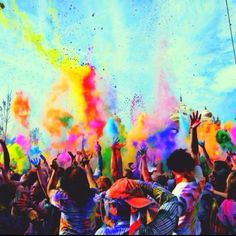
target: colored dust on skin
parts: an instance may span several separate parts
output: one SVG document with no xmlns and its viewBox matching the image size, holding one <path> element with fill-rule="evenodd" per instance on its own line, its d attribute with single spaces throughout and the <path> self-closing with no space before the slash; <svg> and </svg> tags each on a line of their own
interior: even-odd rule
<svg viewBox="0 0 236 236">
<path fill-rule="evenodd" d="M 25 96 L 24 95 L 22 91 L 21 92 L 17 92 L 12 101 L 11 108 L 12 112 L 14 116 L 24 127 L 28 128 L 29 124 L 28 122 L 28 118 L 30 110 L 29 101 L 27 97 Z"/>
</svg>

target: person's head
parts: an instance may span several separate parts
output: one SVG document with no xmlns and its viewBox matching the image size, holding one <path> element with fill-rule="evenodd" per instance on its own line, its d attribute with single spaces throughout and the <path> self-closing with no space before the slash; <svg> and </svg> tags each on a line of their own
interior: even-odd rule
<svg viewBox="0 0 236 236">
<path fill-rule="evenodd" d="M 169 186 L 168 185 L 168 176 L 165 174 L 159 174 L 157 177 L 156 182 L 162 186 L 163 187 Z"/>
<path fill-rule="evenodd" d="M 15 181 L 20 181 L 21 177 L 20 174 L 16 173 L 12 173 L 11 177 L 10 175 L 10 180 Z"/>
<path fill-rule="evenodd" d="M 192 179 L 194 175 L 194 170 L 195 164 L 193 159 L 190 153 L 185 149 L 178 149 L 173 152 L 170 155 L 167 160 L 167 165 L 168 167 L 172 172 L 175 177 L 177 173 L 179 175 L 188 179 Z"/>
<path fill-rule="evenodd" d="M 109 200 L 109 209 L 112 219 L 121 220 L 129 220 L 130 218 L 131 208 L 138 209 L 139 212 L 143 212 L 152 202 L 151 200 L 147 198 L 138 184 L 135 180 L 132 180 L 127 178 L 123 178 L 116 181 L 107 192 L 107 197 Z"/>
<path fill-rule="evenodd" d="M 86 173 L 81 167 L 77 166 L 71 166 L 65 170 L 61 178 L 61 187 L 68 195 L 68 196 L 80 206 L 84 204 L 87 200 L 91 192 L 90 189 Z"/>
<path fill-rule="evenodd" d="M 123 173 L 123 177 L 125 178 L 125 177 L 129 179 L 133 179 L 133 173 L 131 169 L 125 169 Z"/>
<path fill-rule="evenodd" d="M 123 200 L 114 200 L 109 203 L 109 215 L 111 219 L 111 220 L 116 221 L 124 220 L 127 221 L 130 219 L 130 215 L 131 209 L 130 205 L 128 204 Z"/>
<path fill-rule="evenodd" d="M 230 170 L 232 170 L 233 166 L 233 164 L 230 156 L 228 155 L 225 161 L 226 161 L 227 164 Z"/>
<path fill-rule="evenodd" d="M 16 190 L 16 188 L 14 184 L 10 183 L 2 183 L 4 184 L 0 184 L 0 206 L 5 207 L 3 208 L 7 208 L 9 207 L 11 202 L 15 196 Z"/>
<path fill-rule="evenodd" d="M 98 187 L 98 190 L 101 194 L 101 192 L 106 191 L 112 186 L 112 182 L 111 181 L 108 177 L 104 176 L 100 176 L 97 180 L 96 182 Z"/>
<path fill-rule="evenodd" d="M 42 201 L 45 197 L 44 193 L 38 181 L 37 181 L 31 186 L 30 191 L 30 196 L 31 200 L 36 201 Z"/>
<path fill-rule="evenodd" d="M 233 171 L 235 172 L 230 173 L 227 179 L 227 194 L 228 199 L 232 199 L 232 200 L 236 201 L 236 171 Z"/>
<path fill-rule="evenodd" d="M 160 174 L 155 168 L 151 173 L 151 177 L 154 182 L 156 182 L 158 178 L 158 177 Z"/>
<path fill-rule="evenodd" d="M 224 192 L 226 188 L 226 181 L 228 176 L 230 172 L 230 169 L 226 162 L 222 161 L 215 161 L 214 164 L 213 171 L 209 176 L 209 182 L 211 183 L 215 190 L 222 192 Z"/>
<path fill-rule="evenodd" d="M 36 180 L 38 180 L 37 174 L 36 170 L 29 170 L 28 172 L 23 175 L 22 176 L 20 180 L 21 183 L 25 185 L 30 187 L 31 186 L 33 185 Z"/>
<path fill-rule="evenodd" d="M 226 171 L 230 171 L 230 169 L 226 161 L 223 161 L 219 160 L 214 162 L 214 166 L 213 167 L 214 171 L 219 171 L 223 169 L 228 170 Z"/>
</svg>

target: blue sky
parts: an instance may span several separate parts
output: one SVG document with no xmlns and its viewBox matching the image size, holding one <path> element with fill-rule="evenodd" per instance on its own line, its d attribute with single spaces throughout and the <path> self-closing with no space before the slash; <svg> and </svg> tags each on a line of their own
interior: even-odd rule
<svg viewBox="0 0 236 236">
<path fill-rule="evenodd" d="M 157 0 L 108 0 L 62 0 L 58 1 L 38 0 L 16 0 L 19 9 L 26 14 L 34 31 L 44 35 L 46 46 L 53 48 L 58 48 L 66 54 L 79 57 L 81 63 L 88 62 L 95 66 L 97 75 L 101 78 L 97 81 L 97 87 L 108 104 L 113 98 L 115 105 L 111 110 L 119 115 L 128 127 L 130 123 L 130 102 L 137 93 L 142 99 L 142 110 L 151 114 L 158 101 L 157 86 L 160 72 L 164 72 L 172 94 L 178 99 L 181 93 L 186 104 L 191 107 L 202 110 L 205 106 L 224 121 L 229 119 L 233 120 L 236 115 L 235 99 L 236 91 L 236 67 L 234 63 L 225 0 Z M 21 90 L 29 97 L 31 108 L 30 123 L 32 127 L 40 126 L 43 112 L 47 102 L 47 97 L 51 92 L 60 74 L 46 59 L 37 53 L 33 46 L 26 42 L 22 35 L 19 19 L 12 10 L 12 0 L 0 0 L 5 4 L 4 15 L 14 21 L 16 25 L 10 29 L 4 28 L 0 25 L 0 100 L 4 97 L 8 91 L 15 92 Z M 236 0 L 228 0 L 233 32 L 236 41 Z M 12 120 L 11 125 L 15 128 L 16 123 Z M 107 89 L 112 87 L 112 93 Z M 54 11 L 55 16 L 51 17 Z"/>
</svg>

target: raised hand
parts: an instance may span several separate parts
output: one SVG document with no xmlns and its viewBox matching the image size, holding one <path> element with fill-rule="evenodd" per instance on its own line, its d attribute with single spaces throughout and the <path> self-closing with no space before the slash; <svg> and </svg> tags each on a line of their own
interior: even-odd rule
<svg viewBox="0 0 236 236">
<path fill-rule="evenodd" d="M 99 145 L 99 141 L 97 141 L 95 148 L 97 153 L 100 153 L 102 149 L 100 143 Z"/>
<path fill-rule="evenodd" d="M 205 141 L 199 141 L 198 144 L 200 147 L 204 149 L 205 147 Z"/>
<path fill-rule="evenodd" d="M 84 134 L 82 137 L 82 150 L 84 150 L 86 142 L 86 139 L 84 138 Z"/>
<path fill-rule="evenodd" d="M 113 138 L 113 142 L 111 148 L 115 150 L 117 150 L 118 149 L 119 150 L 120 149 L 125 145 L 120 143 L 120 139 L 118 137 L 114 137 L 116 138 Z"/>
<path fill-rule="evenodd" d="M 145 144 L 143 144 L 138 152 L 138 155 L 142 156 L 146 155 L 148 148 Z"/>
<path fill-rule="evenodd" d="M 57 162 L 57 158 L 56 158 L 54 159 L 53 160 L 51 166 L 52 169 L 54 170 L 58 170 L 59 166 Z"/>
<path fill-rule="evenodd" d="M 45 157 L 41 154 L 40 155 L 41 160 L 45 163 L 47 162 Z"/>
<path fill-rule="evenodd" d="M 190 116 L 190 123 L 191 121 L 190 125 L 191 129 L 195 129 L 200 125 L 201 121 L 201 114 L 198 114 L 198 110 L 196 113 L 194 111 Z"/>
<path fill-rule="evenodd" d="M 82 166 L 84 166 L 88 165 L 93 156 L 93 154 L 88 155 L 84 156 L 80 162 L 81 167 Z"/>
<path fill-rule="evenodd" d="M 68 151 L 68 153 L 70 156 L 72 160 L 73 161 L 74 161 L 76 157 L 76 155 L 75 155 L 70 151 Z"/>
<path fill-rule="evenodd" d="M 31 165 L 32 164 L 37 168 L 40 164 L 40 158 L 38 157 L 34 157 L 30 158 Z"/>
<path fill-rule="evenodd" d="M 114 137 L 113 140 L 113 145 L 115 145 L 119 143 L 120 141 L 119 137 Z"/>
</svg>

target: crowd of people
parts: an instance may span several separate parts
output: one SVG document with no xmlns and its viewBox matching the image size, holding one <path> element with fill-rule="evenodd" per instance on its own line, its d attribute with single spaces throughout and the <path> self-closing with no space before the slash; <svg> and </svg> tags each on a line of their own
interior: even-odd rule
<svg viewBox="0 0 236 236">
<path fill-rule="evenodd" d="M 234 153 L 229 153 L 226 160 L 212 161 L 207 152 L 204 142 L 199 142 L 197 130 L 201 122 L 201 116 L 197 111 L 190 115 L 191 143 L 191 150 L 177 149 L 165 160 L 169 171 L 164 171 L 160 168 L 154 168 L 151 173 L 148 167 L 147 146 L 143 145 L 137 152 L 139 163 L 131 163 L 126 167 L 122 165 L 121 149 L 123 145 L 117 137 L 111 146 L 111 164 L 110 168 L 112 178 L 103 175 L 103 161 L 101 145 L 97 141 L 96 150 L 98 159 L 96 169 L 93 171 L 90 165 L 91 158 L 85 150 L 84 145 L 76 153 L 68 152 L 71 158 L 71 166 L 65 169 L 59 166 L 56 157 L 50 164 L 43 155 L 31 159 L 31 168 L 21 176 L 10 169 L 10 158 L 6 143 L 2 138 L 0 142 L 4 156 L 4 162 L 0 166 L 0 234 L 37 235 L 70 235 L 74 234 L 81 235 L 121 235 L 125 234 L 152 235 L 166 235 L 175 234 L 179 235 L 222 234 L 236 234 L 236 158 Z M 209 172 L 201 164 L 199 160 L 200 154 L 204 156 Z"/>
</svg>

